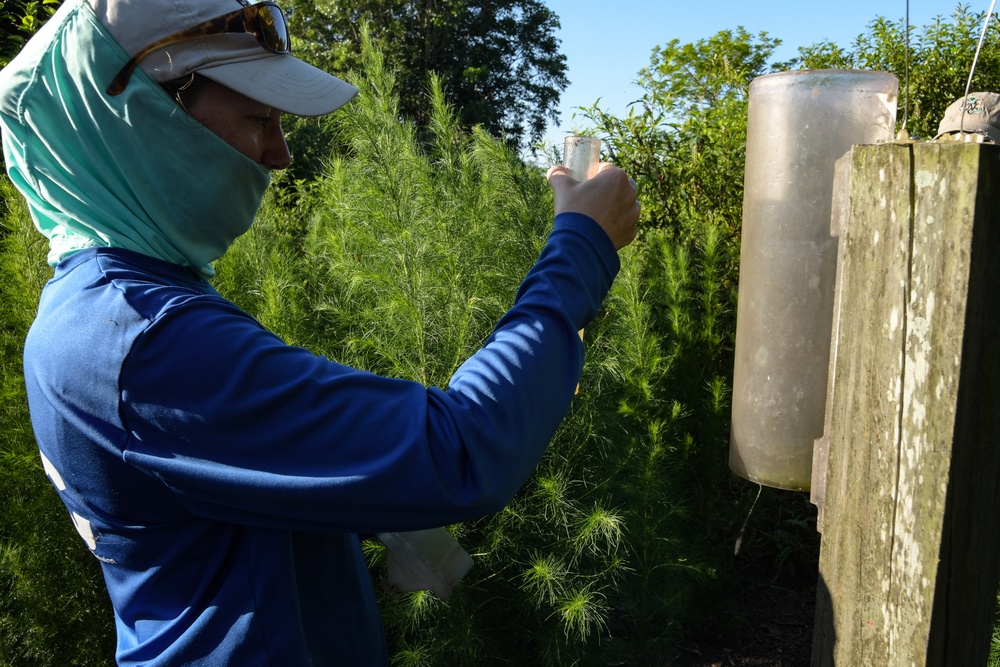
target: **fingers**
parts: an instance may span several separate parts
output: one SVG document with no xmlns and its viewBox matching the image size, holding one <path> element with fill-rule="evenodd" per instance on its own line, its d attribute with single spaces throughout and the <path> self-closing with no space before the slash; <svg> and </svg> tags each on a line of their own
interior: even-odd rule
<svg viewBox="0 0 1000 667">
<path fill-rule="evenodd" d="M 551 179 L 553 175 L 564 175 L 568 176 L 570 172 L 565 166 L 559 165 L 552 165 L 548 170 L 546 177 L 547 179 Z"/>
<path fill-rule="evenodd" d="M 612 163 L 600 163 L 594 177 L 585 182 L 579 182 L 573 179 L 566 167 L 554 166 L 547 171 L 547 177 L 555 196 L 555 211 L 557 215 L 563 212 L 576 212 L 584 214 L 596 221 L 608 235 L 618 250 L 627 245 L 636 237 L 635 225 L 640 214 L 636 182 Z"/>
<path fill-rule="evenodd" d="M 568 178 L 572 180 L 571 171 L 563 165 L 553 165 L 548 170 L 546 176 L 547 180 L 552 184 L 554 179 Z M 611 163 L 603 162 L 598 165 L 595 176 L 605 171 L 619 169 Z M 637 182 L 632 178 L 628 176 L 628 181 L 632 188 L 637 191 Z"/>
</svg>

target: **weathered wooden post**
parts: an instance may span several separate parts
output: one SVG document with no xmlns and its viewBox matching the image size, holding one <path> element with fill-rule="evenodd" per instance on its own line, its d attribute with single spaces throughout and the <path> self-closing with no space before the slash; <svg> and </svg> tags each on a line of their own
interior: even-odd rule
<svg viewBox="0 0 1000 667">
<path fill-rule="evenodd" d="M 813 667 L 876 666 L 957 667 L 986 665 L 1000 570 L 1000 145 L 917 142 L 853 147 L 849 225 L 842 239 L 841 294 L 829 433 Z"/>
</svg>

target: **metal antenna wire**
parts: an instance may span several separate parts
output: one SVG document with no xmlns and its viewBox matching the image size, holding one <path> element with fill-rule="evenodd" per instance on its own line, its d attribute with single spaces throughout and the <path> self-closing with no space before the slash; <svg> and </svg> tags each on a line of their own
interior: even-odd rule
<svg viewBox="0 0 1000 667">
<path fill-rule="evenodd" d="M 992 0 L 984 21 L 980 37 L 977 46 L 970 71 L 965 90 L 959 131 L 962 132 L 964 128 L 964 120 L 966 113 L 966 106 L 974 73 L 990 20 L 992 18 L 996 0 Z"/>
<path fill-rule="evenodd" d="M 905 7 L 905 33 L 904 50 L 905 54 L 904 77 L 904 112 L 903 121 L 900 130 L 900 134 L 905 133 L 908 120 L 909 106 L 909 85 L 910 63 L 909 45 L 910 43 L 910 9 L 909 0 L 906 0 Z"/>
</svg>

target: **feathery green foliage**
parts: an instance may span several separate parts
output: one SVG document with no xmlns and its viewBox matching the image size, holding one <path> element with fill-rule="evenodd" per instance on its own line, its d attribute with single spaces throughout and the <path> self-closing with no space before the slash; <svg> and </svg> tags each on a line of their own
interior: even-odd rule
<svg viewBox="0 0 1000 667">
<path fill-rule="evenodd" d="M 379 373 L 443 386 L 464 359 L 477 349 L 512 302 L 518 284 L 537 257 L 551 225 L 551 194 L 540 173 L 524 166 L 513 152 L 481 131 L 464 134 L 432 79 L 432 136 L 422 149 L 412 126 L 400 120 L 391 80 L 377 51 L 365 47 L 364 79 L 357 82 L 362 92 L 352 106 L 334 118 L 342 144 L 351 147 L 346 158 L 333 159 L 316 189 L 306 247 L 319 350 L 334 359 Z M 532 664 L 548 654 L 555 664 L 584 645 L 603 623 L 600 579 L 608 565 L 592 571 L 591 561 L 606 560 L 602 550 L 614 528 L 613 513 L 598 514 L 599 524 L 586 526 L 587 512 L 576 507 L 571 496 L 536 506 L 529 492 L 523 501 L 480 523 L 456 528 L 464 544 L 477 557 L 476 567 L 450 601 L 429 605 L 430 594 L 414 594 L 382 601 L 398 664 L 473 664 L 515 658 Z M 550 594 L 540 596 L 535 588 L 546 585 L 519 576 L 550 532 L 572 552 L 558 554 L 565 567 L 551 569 Z M 554 524 L 540 519 L 563 500 L 565 511 Z M 537 633 L 525 633 L 524 626 L 538 628 Z M 524 638 L 512 647 L 510 636 Z"/>
<path fill-rule="evenodd" d="M 45 476 L 30 426 L 21 362 L 22 344 L 37 308 L 37 299 L 52 270 L 45 263 L 48 242 L 33 228 L 24 202 L 5 176 L 0 181 L 0 301 L 4 305 L 0 326 L 0 497 L 5 500 L 0 520 L 0 665 L 53 666 L 106 663 L 114 656 L 113 621 L 98 563 L 83 545 L 57 495 Z"/>
<path fill-rule="evenodd" d="M 632 594 L 640 648 L 655 640 L 663 618 L 684 619 L 725 612 L 725 586 L 740 585 L 739 573 L 753 566 L 788 575 L 806 571 L 819 552 L 814 510 L 802 494 L 765 491 L 739 558 L 733 548 L 758 488 L 735 478 L 726 466 L 742 207 L 747 107 L 750 82 L 758 76 L 788 68 L 790 63 L 770 63 L 778 41 L 763 33 L 753 36 L 741 28 L 684 46 L 675 40 L 654 51 L 650 66 L 639 73 L 644 95 L 622 118 L 595 107 L 585 110 L 614 160 L 637 179 L 643 210 L 641 237 L 642 271 L 634 279 L 624 270 L 610 304 L 624 297 L 631 303 L 625 310 L 634 318 L 629 334 L 620 338 L 630 351 L 623 382 L 628 390 L 621 402 L 620 416 L 634 421 L 628 434 L 646 433 L 645 448 L 636 447 L 619 477 L 631 480 L 626 508 L 637 515 L 628 524 L 637 553 L 632 563 L 642 585 Z"/>
<path fill-rule="evenodd" d="M 991 639 L 990 651 L 988 660 L 987 667 L 1000 667 L 1000 592 L 998 592 L 997 601 L 997 607 L 995 613 L 996 617 L 996 621 Z"/>
<path fill-rule="evenodd" d="M 214 286 L 243 309 L 251 313 L 266 327 L 281 337 L 286 343 L 308 347 L 314 340 L 309 323 L 306 292 L 309 282 L 303 261 L 301 207 L 305 205 L 304 201 L 278 203 L 275 198 L 283 194 L 287 199 L 294 188 L 289 186 L 284 189 L 272 188 L 266 196 L 252 228 L 241 237 L 231 250 L 214 264 L 217 274 L 213 282 Z M 309 189 L 305 186 L 301 186 L 303 193 Z"/>
<path fill-rule="evenodd" d="M 576 401 L 533 478 L 507 508 L 492 516 L 453 528 L 477 564 L 447 603 L 428 593 L 383 598 L 382 605 L 396 664 L 487 664 L 500 661 L 561 665 L 595 658 L 601 638 L 614 631 L 640 632 L 630 652 L 639 655 L 673 635 L 702 584 L 712 580 L 717 565 L 704 548 L 691 545 L 690 535 L 702 538 L 701 496 L 688 490 L 688 476 L 724 444 L 727 397 L 717 384 L 726 357 L 695 372 L 697 356 L 724 350 L 723 324 L 733 297 L 726 289 L 698 286 L 721 270 L 717 236 L 707 231 L 690 255 L 674 256 L 665 234 L 623 254 L 623 270 L 600 318 L 587 329 L 588 361 Z M 413 127 L 400 119 L 391 81 L 378 52 L 366 46 L 361 95 L 352 105 L 329 120 L 349 153 L 331 158 L 323 177 L 305 194 L 308 223 L 302 246 L 282 240 L 280 209 L 266 207 L 254 230 L 239 240 L 220 267 L 219 286 L 267 323 L 279 323 L 279 332 L 338 361 L 386 375 L 444 386 L 459 364 L 483 343 L 540 251 L 551 224 L 551 193 L 540 172 L 522 164 L 504 145 L 481 132 L 463 133 L 432 80 L 431 141 L 420 143 Z M 672 339 L 661 328 L 659 293 L 674 294 L 673 310 L 692 307 Z M 385 575 L 381 548 L 366 547 L 376 579 Z M 265 285 L 283 285 L 280 309 L 272 312 Z M 703 405 L 711 406 L 712 429 L 692 415 Z M 660 289 L 668 273 L 674 286 Z M 224 277 L 228 270 L 253 276 Z"/>
<path fill-rule="evenodd" d="M 568 664 L 648 663 L 655 651 L 705 614 L 749 562 L 790 575 L 809 566 L 817 539 L 807 500 L 799 494 L 763 491 L 737 558 L 732 549 L 758 488 L 735 479 L 726 466 L 747 92 L 751 78 L 787 64 L 767 65 L 776 40 L 738 30 L 690 45 L 670 43 L 640 75 L 648 95 L 624 119 L 590 109 L 611 157 L 638 179 L 644 210 L 642 238 L 622 253 L 622 269 L 599 317 L 586 328 L 587 360 L 578 396 L 535 474 L 504 511 L 451 529 L 477 563 L 447 602 L 423 591 L 380 600 L 396 665 Z M 311 121 L 322 136 L 336 135 L 338 150 L 317 182 L 286 184 L 267 200 L 254 227 L 217 264 L 217 288 L 290 343 L 304 345 L 341 363 L 440 386 L 485 339 L 543 245 L 551 220 L 551 194 L 540 172 L 525 166 L 501 143 L 478 131 L 465 133 L 432 80 L 426 134 L 403 118 L 384 60 L 366 37 L 360 98 L 332 117 Z M 106 664 L 113 653 L 113 621 L 97 565 L 80 542 L 40 467 L 28 420 L 20 367 L 21 346 L 45 277 L 44 240 L 33 231 L 17 194 L 4 181 L 0 257 L 0 458 L 0 493 L 8 508 L 0 519 L 0 663 L 31 665 Z M 875 25 L 867 38 L 894 64 L 899 34 L 888 23 Z M 803 51 L 803 62 L 848 63 L 856 56 L 840 48 Z M 942 23 L 927 38 L 925 91 L 945 64 L 930 58 L 934 34 L 948 38 L 953 27 Z M 384 549 L 370 541 L 364 547 L 375 580 L 385 575 Z M 930 128 L 931 104 L 915 95 L 911 128 Z M 1000 636 L 995 637 L 991 664 L 1000 664 Z"/>
<path fill-rule="evenodd" d="M 445 105 L 438 86 L 434 85 L 434 136 L 427 156 L 420 151 L 412 125 L 400 121 L 391 81 L 377 77 L 384 70 L 377 54 L 366 48 L 368 79 L 359 83 L 363 92 L 350 107 L 332 119 L 349 150 L 349 157 L 333 159 L 325 176 L 318 181 L 314 195 L 323 205 L 314 205 L 306 248 L 318 326 L 325 343 L 321 344 L 323 353 L 376 372 L 432 384 L 445 384 L 458 365 L 484 340 L 497 316 L 508 308 L 519 280 L 537 255 L 545 236 L 546 217 L 537 213 L 550 208 L 538 174 L 527 171 L 512 153 L 478 130 L 468 137 L 462 135 Z"/>
</svg>

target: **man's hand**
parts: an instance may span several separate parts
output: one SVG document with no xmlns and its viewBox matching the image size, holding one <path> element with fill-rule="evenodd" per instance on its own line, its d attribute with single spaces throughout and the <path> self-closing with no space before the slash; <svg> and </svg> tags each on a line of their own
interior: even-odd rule
<svg viewBox="0 0 1000 667">
<path fill-rule="evenodd" d="M 575 181 L 564 166 L 552 166 L 546 175 L 555 196 L 555 213 L 574 212 L 586 215 L 596 221 L 609 236 L 616 249 L 621 249 L 633 241 L 636 235 L 636 224 L 640 212 L 635 182 L 624 172 L 610 163 L 601 163 L 595 176 L 584 182 Z"/>
</svg>

